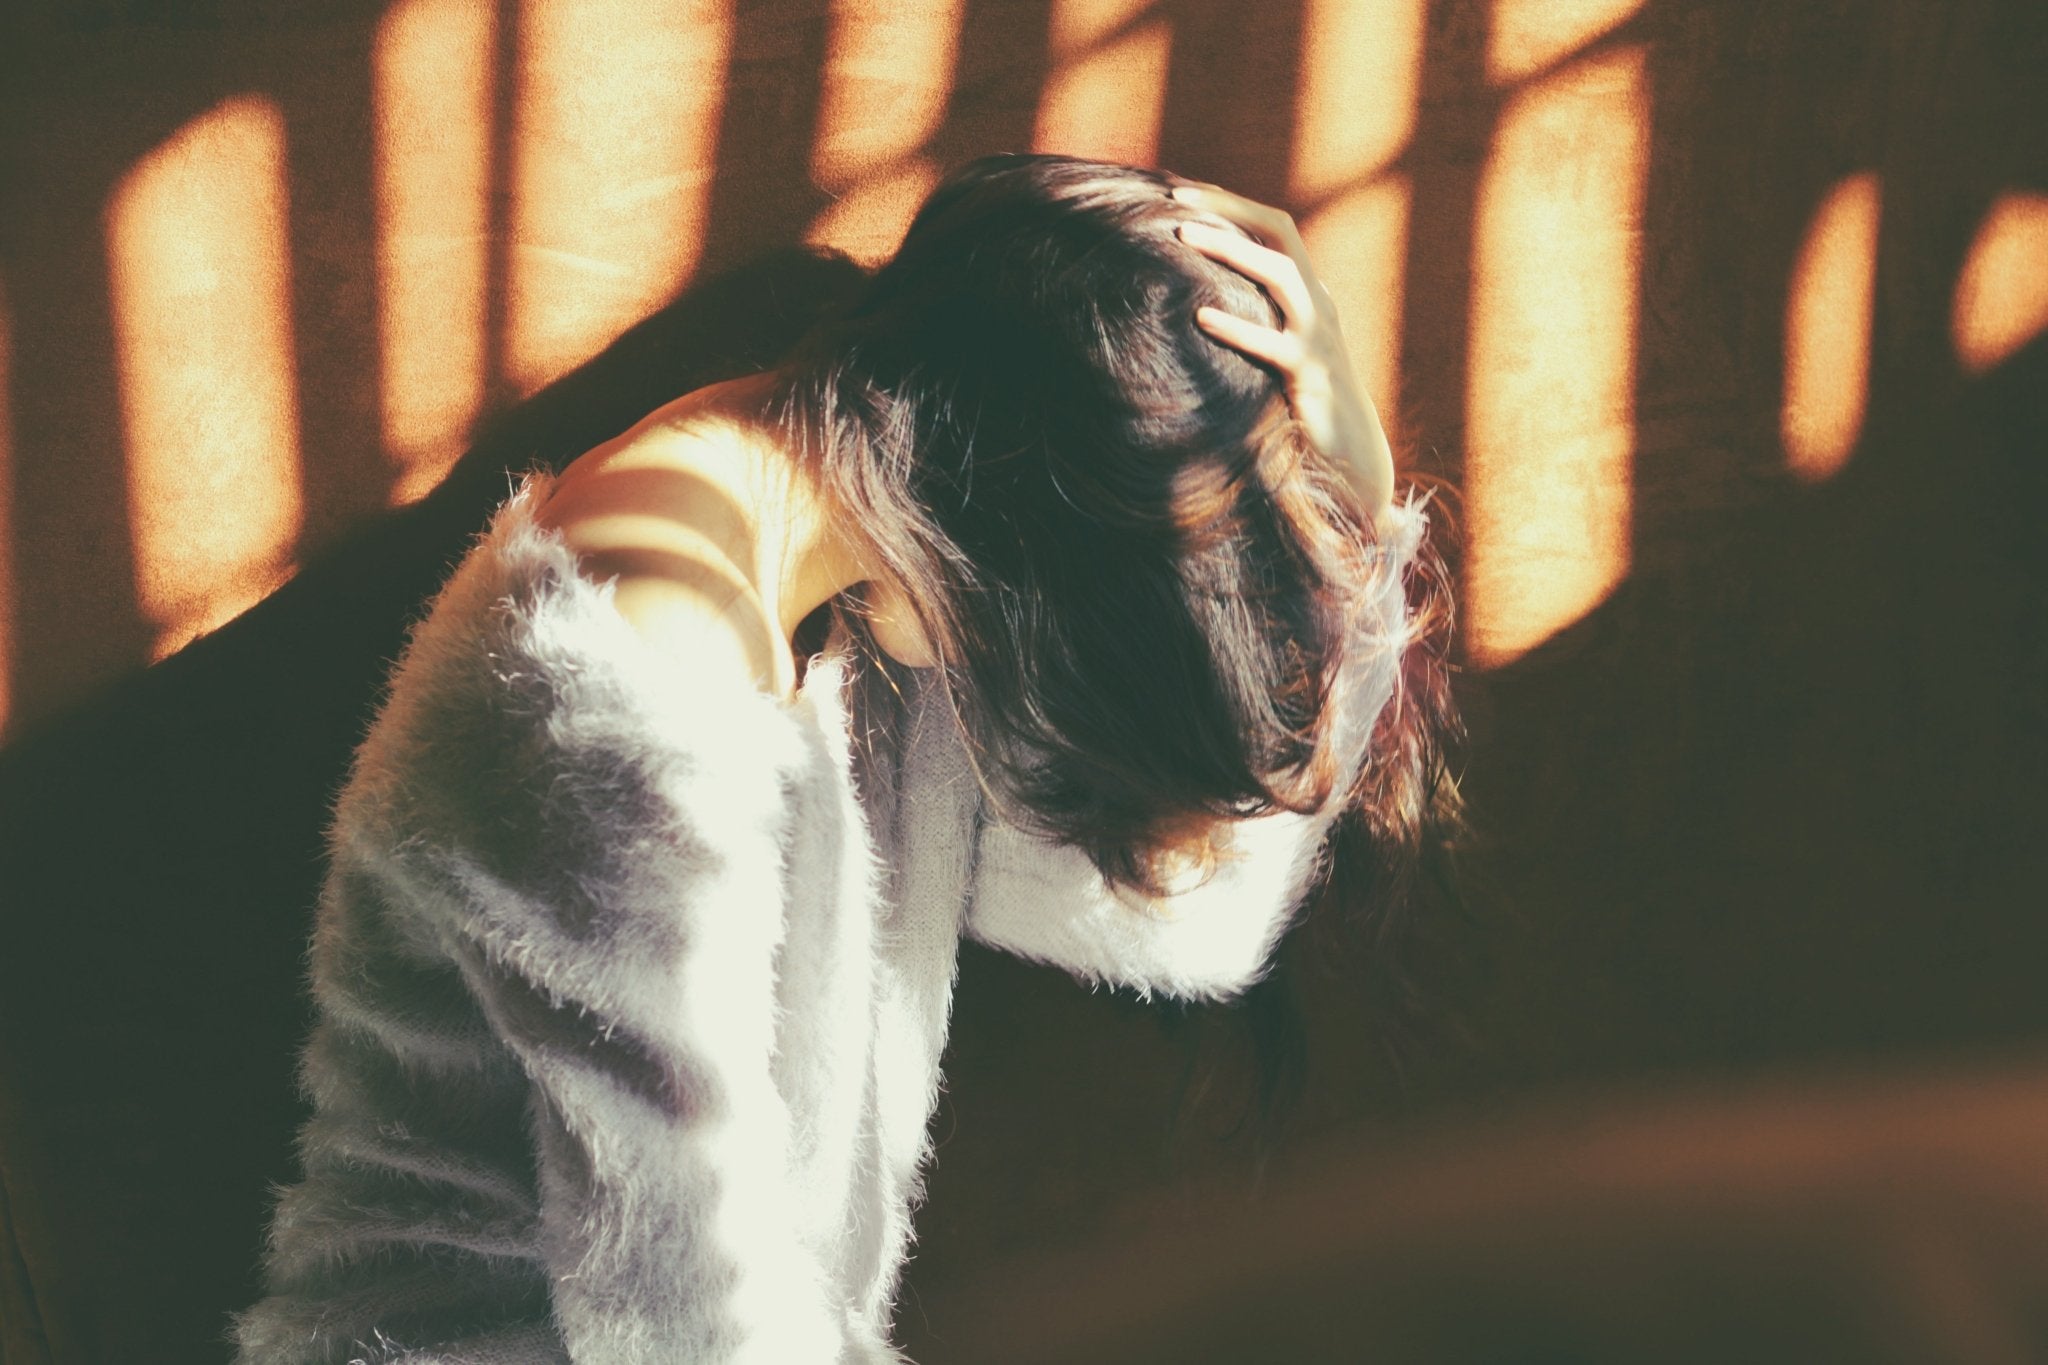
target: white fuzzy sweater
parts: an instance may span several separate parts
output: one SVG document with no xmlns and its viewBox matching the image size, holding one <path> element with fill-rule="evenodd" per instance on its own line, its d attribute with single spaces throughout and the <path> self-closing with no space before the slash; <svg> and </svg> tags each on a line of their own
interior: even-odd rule
<svg viewBox="0 0 2048 1365">
<path fill-rule="evenodd" d="M 1330 817 L 1268 816 L 1237 827 L 1243 857 L 1157 906 L 1112 894 L 1082 854 L 989 821 L 946 709 L 908 671 L 860 666 L 842 637 L 813 661 L 793 702 L 664 652 L 633 629 L 554 532 L 532 520 L 552 477 L 527 475 L 412 629 L 334 809 L 310 966 L 319 1022 L 302 1055 L 301 1089 L 314 1108 L 299 1141 L 303 1180 L 279 1193 L 265 1264 L 267 1297 L 233 1319 L 241 1365 L 310 1361 L 630 1364 L 888 1362 L 892 1304 L 921 1182 L 961 932 L 1096 981 L 1189 997 L 1228 998 L 1256 979 L 1316 871 Z M 1405 507 L 1344 691 L 1346 735 L 1359 749 L 1388 693 L 1407 627 L 1399 586 L 1425 520 Z"/>
</svg>

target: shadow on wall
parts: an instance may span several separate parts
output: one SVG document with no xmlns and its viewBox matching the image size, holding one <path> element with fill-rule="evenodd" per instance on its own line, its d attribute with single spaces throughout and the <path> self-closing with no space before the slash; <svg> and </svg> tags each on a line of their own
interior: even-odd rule
<svg viewBox="0 0 2048 1365">
<path fill-rule="evenodd" d="M 877 41 L 930 43 L 917 118 L 872 118 L 878 194 L 913 200 L 920 175 L 1064 128 L 1267 201 L 1318 207 L 1349 319 L 1382 317 L 1416 467 L 1466 483 L 1476 537 L 1541 522 L 1550 538 L 1524 559 L 1611 565 L 1581 616 L 1468 676 L 1470 780 L 1490 884 L 1512 903 L 1482 906 L 1428 1000 L 1473 1040 L 1465 1051 L 1391 1056 L 1357 974 L 1310 961 L 1325 941 L 1296 935 L 1312 1073 L 1299 1134 L 1329 1133 L 1298 1171 L 1276 1166 L 1276 1198 L 1301 1174 L 1344 1184 L 1345 1209 L 1413 1232 L 1402 1190 L 1458 1184 L 1411 1159 L 1386 1159 L 1388 1134 L 1454 1105 L 1762 1072 L 1798 1078 L 1914 1056 L 1930 1067 L 2048 1039 L 2047 926 L 2031 909 L 2048 883 L 2048 340 L 1960 364 L 1953 315 L 1974 242 L 2006 197 L 2048 195 L 2048 11 L 2022 0 L 1872 9 L 1840 0 L 1760 11 L 1732 0 L 1556 7 L 1508 0 L 1325 0 L 1247 10 L 1229 0 L 1162 0 L 1119 17 L 1081 5 L 960 0 L 950 46 L 913 26 Z M 0 19 L 0 102 L 34 110 L 37 155 L 7 161 L 1 218 L 15 661 L 13 706 L 55 718 L 0 752 L 0 1358 L 8 1363 L 217 1360 L 225 1309 L 249 1302 L 266 1209 L 265 1182 L 289 1175 L 291 1052 L 308 1024 L 300 981 L 327 799 L 338 787 L 403 631 L 506 489 L 505 471 L 562 463 L 665 399 L 765 361 L 848 268 L 762 246 L 861 205 L 868 190 L 819 172 L 874 150 L 822 135 L 843 115 L 845 62 L 825 0 L 737 7 L 723 60 L 722 113 L 673 150 L 675 182 L 703 186 L 685 233 L 703 281 L 596 361 L 516 406 L 549 336 L 525 332 L 517 299 L 544 238 L 557 258 L 591 244 L 541 232 L 514 265 L 519 79 L 651 11 L 517 5 L 348 4 L 301 23 L 264 2 L 21 6 Z M 1186 1060 L 1163 1015 L 971 948 L 963 954 L 940 1149 L 898 1331 L 917 1360 L 988 1359 L 980 1343 L 994 1287 L 1077 1265 L 1106 1299 L 1143 1293 L 1153 1235 L 1258 1238 L 1305 1216 L 1283 1199 L 1258 1218 L 1192 1231 L 1178 1205 L 1196 1177 L 1240 1189 L 1251 1165 L 1210 1123 L 1245 1079 L 1235 1052 L 1173 1132 L 1173 1082 Z M 274 101 L 299 542 L 314 562 L 257 608 L 80 707 L 73 693 L 146 657 L 158 627 L 136 597 L 134 439 L 107 276 L 107 200 L 177 129 L 250 91 Z M 454 472 L 415 505 L 385 512 L 404 451 L 386 440 L 395 399 L 378 385 L 405 358 L 382 337 L 371 71 L 388 16 L 442 16 L 498 36 L 474 50 L 455 42 L 436 89 L 472 90 L 476 233 L 490 245 L 475 279 L 419 276 L 435 292 L 474 289 L 474 410 L 492 416 Z M 1516 1357 L 1547 1313 L 1625 1263 L 1674 1278 L 1760 1256 L 1856 1254 L 1853 1235 L 1810 1244 L 1782 1217 L 1718 1241 L 1727 1225 L 1683 1199 L 1609 1259 L 1554 1254 L 1611 1192 L 1590 1177 L 1529 1212 L 1558 1169 L 1586 1171 L 1578 1135 L 1475 1137 L 1458 1167 L 1484 1195 L 1446 1223 L 1444 1267 L 1486 1261 L 1527 1335 L 1444 1346 L 1445 1359 Z M 1820 390 L 1858 393 L 1826 479 L 1803 477 L 1786 398 L 1796 283 L 1824 206 L 1843 203 L 1871 241 L 1866 340 Z M 1993 1074 L 1912 1090 L 1899 1109 L 1854 1107 L 1858 1123 L 1949 1103 L 2023 1147 L 2048 1135 L 2034 1103 L 1994 1103 L 2033 1083 Z M 1382 1242 L 1289 1290 L 1303 1318 L 1393 1302 L 1358 1282 L 1419 1284 Z M 1793 1210 L 1839 1199 L 1836 1228 L 1855 1228 L 1871 1185 L 1844 1178 L 1827 1154 L 1792 1169 L 1793 1186 L 1748 1185 L 1748 1166 L 1717 1176 Z M 1502 38 L 1551 15 L 1611 16 L 1553 54 L 1503 74 Z M 1340 77 L 1360 116 L 1300 132 L 1292 92 Z M 1709 1106 L 1629 1129 L 1643 1142 L 1702 1140 L 1740 1120 Z M 1363 180 L 1293 173 L 1366 127 Z M 1939 1189 L 1947 1146 L 1889 1151 L 1904 1185 Z M 2017 1179 L 2024 1223 L 1983 1255 L 2024 1259 L 2039 1249 L 2039 1201 Z M 1057 1322 L 1008 1318 L 1018 1359 Z M 432 367 L 463 349 L 424 314 Z M 1964 1258 L 1963 1294 L 2005 1272 Z M 1792 1142 L 1792 1128 L 1759 1122 L 1755 1142 Z M 1366 258 L 1391 241 L 1385 290 Z M 437 137 L 434 109 L 414 110 L 413 132 Z M 1243 1301 L 1215 1303 L 1215 1342 Z M 1620 190 L 1588 167 L 1635 167 Z"/>
<path fill-rule="evenodd" d="M 751 6 L 651 6 L 607 0 L 354 0 L 308 12 L 269 0 L 55 1 L 0 9 L 7 208 L 0 230 L 0 350 L 9 398 L 0 411 L 0 734 L 57 713 L 254 604 L 343 531 L 425 494 L 474 438 L 474 424 L 560 376 L 686 287 L 786 243 L 830 243 L 865 261 L 885 251 L 937 169 L 985 150 L 1030 146 L 1048 17 L 1044 3 L 959 4 L 956 12 L 850 12 L 820 0 Z"/>
<path fill-rule="evenodd" d="M 1983 226 L 2009 198 L 2048 191 L 2048 91 L 2017 77 L 2019 54 L 2048 55 L 2048 16 L 2035 6 L 1984 4 L 1893 11 L 1880 21 L 1856 5 L 1797 6 L 1754 24 L 1733 6 L 1655 6 L 1645 11 L 1652 137 L 1644 204 L 1629 576 L 1599 608 L 1478 688 L 1474 799 L 1508 835 L 1497 874 L 1544 917 L 1546 942 L 1502 1004 L 1511 1016 L 1547 1015 L 1557 1062 L 1575 1075 L 1734 1068 L 2037 1039 L 2048 1033 L 2048 999 L 2030 983 L 2048 928 L 2033 912 L 2048 856 L 2029 829 L 2048 806 L 2048 545 L 2033 520 L 2048 497 L 2048 340 L 2038 334 L 1980 374 L 1961 337 L 1959 288 Z M 1796 411 L 1801 275 L 1842 186 L 1879 187 L 1866 349 L 1830 357 L 1851 406 L 1834 466 L 1818 481 Z M 2040 292 L 2048 258 L 2008 279 L 2015 300 Z M 1570 982 L 1572 1008 L 1545 1008 L 1538 995 Z"/>
<path fill-rule="evenodd" d="M 334 546 L 258 607 L 77 712 L 0 751 L 0 884 L 8 889 L 5 954 L 0 954 L 0 1178 L 0 1231 L 13 1234 L 0 1284 L 0 1358 L 8 1362 L 218 1359 L 224 1311 L 255 1300 L 256 1252 L 269 1215 L 269 1182 L 291 1178 L 291 1138 L 305 1114 L 288 1087 L 292 1054 L 312 1023 L 303 990 L 304 953 L 323 863 L 327 812 L 410 626 L 508 491 L 511 474 L 540 463 L 556 469 L 682 391 L 772 364 L 818 309 L 861 278 L 852 263 L 784 249 L 707 282 L 622 337 L 602 355 L 494 422 L 435 493 Z"/>
<path fill-rule="evenodd" d="M 2031 1053 L 2048 1035 L 2038 964 L 2048 959 L 2048 844 L 2034 832 L 2048 801 L 2048 459 L 2048 338 L 2022 330 L 1990 369 L 1958 347 L 1958 286 L 1999 203 L 2048 193 L 2048 90 L 2021 74 L 2048 55 L 2048 10 L 2007 2 L 1895 8 L 1649 3 L 1595 47 L 1640 52 L 1645 145 L 1633 343 L 1627 355 L 1626 574 L 1583 618 L 1462 689 L 1474 732 L 1468 774 L 1486 882 L 1506 894 L 1425 987 L 1441 1014 L 1463 1016 L 1475 1048 L 1387 1057 L 1379 1012 L 1352 975 L 1310 970 L 1299 981 L 1311 1033 L 1306 1132 L 1349 1125 L 1360 1210 L 1398 1203 L 1410 1165 L 1372 1166 L 1374 1137 L 1454 1112 L 1488 1133 L 1510 1097 L 1615 1095 L 1760 1075 L 1820 1087 L 1841 1070 Z M 901 1331 L 919 1361 L 994 1359 L 991 1296 L 1030 1272 L 1144 1299 L 1152 1251 L 1286 1233 L 1285 1216 L 1205 1219 L 1179 1179 L 1185 1167 L 1249 1177 L 1250 1153 L 1212 1140 L 1214 1103 L 1181 1133 L 1167 1131 L 1174 1055 L 1134 1013 L 970 946 L 964 951 L 935 1166 Z M 1688 1205 L 1584 1261 L 1562 1254 L 1591 1204 L 1543 1220 L 1559 1248 L 1502 1231 L 1550 1176 L 1503 1133 L 1468 1172 L 1494 1199 L 1446 1232 L 1435 1289 L 1456 1296 L 1458 1268 L 1488 1255 L 1504 1335 L 1440 1342 L 1442 1360 L 1659 1358 L 1540 1353 L 1543 1315 L 1583 1312 L 1581 1343 L 1628 1309 L 1582 1302 L 1595 1274 L 1627 1263 L 1677 1296 L 1721 1273 L 1796 1302 L 1745 1359 L 1820 1359 L 1798 1337 L 1831 1277 L 1858 1284 L 1856 1226 L 1866 1217 L 1909 1242 L 1917 1225 L 1864 1186 L 1829 1184 L 1820 1160 L 1801 1189 L 1752 1186 L 1739 1197 L 1806 1208 L 1838 1198 L 1841 1235 L 1793 1248 L 1811 1272 L 1760 1285 L 1752 1273 L 1794 1221 L 1764 1219 L 1749 1239 L 1719 1240 Z M 1533 6 L 1431 5 L 1414 142 L 1400 407 L 1422 462 L 1466 483 L 1476 329 L 1503 326 L 1474 263 L 1502 97 L 1488 78 L 1489 15 Z M 1866 352 L 1840 355 L 1838 382 L 1865 395 L 1830 478 L 1812 481 L 1787 443 L 1787 321 L 1814 220 L 1846 179 L 1881 185 Z M 1956 1291 L 2037 1313 L 2030 1260 L 2040 1249 L 2039 1205 L 2021 1172 L 1981 1169 L 1971 1199 L 2014 1198 L 2023 1226 L 1947 1263 L 1943 1227 L 1929 1221 L 1919 1251 L 1954 1270 Z M 1361 1225 L 1358 1273 L 1289 1291 L 1304 1320 L 1392 1331 L 1401 1291 L 1370 1291 L 1373 1275 L 1413 1288 L 1433 1271 Z M 1227 1324 L 1275 1321 L 1249 1279 L 1205 1304 L 1208 1359 L 1229 1359 Z M 1007 1317 L 1009 1359 L 1068 1358 L 1056 1313 Z M 2048 1140 L 2039 1106 L 1990 1104 L 1975 1112 L 2017 1151 Z M 1525 355 L 1576 345 L 1570 309 L 1527 320 Z M 1949 1155 L 1900 1152 L 1901 1180 L 1924 1191 L 1945 1189 Z M 1579 175 L 1568 125 L 1534 157 L 1559 182 Z M 1118 1358 L 1163 1360 L 1201 1333 L 1173 1325 Z M 2041 297 L 2048 261 L 2039 250 L 2007 282 L 2015 305 Z M 1957 1344 L 1955 1359 L 2032 1359 L 2048 1339 L 2035 1316 L 2019 1356 Z M 1534 272 L 1554 248 L 1539 217 L 1514 248 Z M 1692 1307 L 1732 1330 L 1741 1308 L 1700 1292 Z M 1231 1057 L 1213 1090 L 1242 1093 L 1245 1068 Z M 1297 1359 L 1352 1359 L 1330 1338 Z M 1531 401 L 1573 403 L 1569 383 Z M 1174 1201 L 1112 1193 L 1174 1189 Z"/>
</svg>

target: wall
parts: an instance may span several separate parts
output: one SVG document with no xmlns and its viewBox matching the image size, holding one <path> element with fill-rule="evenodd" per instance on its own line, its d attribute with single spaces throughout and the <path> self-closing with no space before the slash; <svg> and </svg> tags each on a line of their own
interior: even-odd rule
<svg viewBox="0 0 2048 1365">
<path fill-rule="evenodd" d="M 291 1065 L 322 818 L 403 629 L 521 463 L 570 458 L 668 396 L 766 359 L 846 277 L 805 245 L 880 259 L 938 170 L 984 151 L 1042 148 L 1156 163 L 1292 210 L 1412 469 L 1454 481 L 1475 842 L 1462 909 L 1433 896 L 1398 972 L 1342 931 L 1296 990 L 1309 1035 L 1309 1102 L 1266 1155 L 1227 1128 L 1248 1079 L 1234 1022 L 1142 1006 L 973 949 L 964 956 L 936 1166 L 898 1330 L 920 1361 L 1188 1356 L 1188 1313 L 1214 1311 L 1213 1354 L 1304 1321 L 1340 1324 L 1296 1359 L 1376 1340 L 1412 1359 L 1639 1358 L 1652 1347 L 1587 1286 L 1632 1283 L 1684 1322 L 1760 1323 L 1745 1356 L 2024 1359 L 2048 1220 L 2025 1154 L 2043 1138 L 2044 872 L 2043 394 L 2048 394 L 2048 19 L 2028 3 L 1738 5 L 1730 0 L 902 0 L 894 4 L 43 0 L 0 24 L 0 1274 L 0 1358 L 22 1362 L 218 1360 L 220 1314 L 251 1299 L 269 1182 L 290 1176 Z M 1405 981 L 1425 1026 L 1397 1047 L 1387 1021 Z M 1776 1215 L 1715 1221 L 1690 1189 Z M 1013 1283 L 1072 1311 L 1016 1313 Z"/>
</svg>

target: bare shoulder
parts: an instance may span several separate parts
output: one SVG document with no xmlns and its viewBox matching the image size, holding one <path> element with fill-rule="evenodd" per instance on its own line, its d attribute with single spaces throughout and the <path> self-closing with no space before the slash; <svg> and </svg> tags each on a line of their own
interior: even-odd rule
<svg viewBox="0 0 2048 1365">
<path fill-rule="evenodd" d="M 774 688 L 780 677 L 773 629 L 753 576 L 756 517 L 747 503 L 745 480 L 733 450 L 714 434 L 671 424 L 646 423 L 579 458 L 562 471 L 535 517 L 539 525 L 558 529 L 585 575 L 597 581 L 616 579 L 613 601 L 619 612 L 644 637 L 715 666 L 741 667 L 760 687 Z"/>
</svg>

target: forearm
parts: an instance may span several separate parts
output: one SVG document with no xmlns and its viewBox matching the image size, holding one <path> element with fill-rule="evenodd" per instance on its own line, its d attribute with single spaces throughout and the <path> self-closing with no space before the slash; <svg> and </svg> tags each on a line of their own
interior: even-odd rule
<svg viewBox="0 0 2048 1365">
<path fill-rule="evenodd" d="M 825 1302 L 821 1271 L 799 1237 L 786 1168 L 790 1118 L 770 1076 L 776 1025 L 775 961 L 785 922 L 781 873 L 789 814 L 784 784 L 807 760 L 784 713 L 758 693 L 709 704 L 700 724 L 730 732 L 718 747 L 645 756 L 645 735 L 583 736 L 573 749 L 541 754 L 527 783 L 541 804 L 503 807 L 498 830 L 439 849 L 423 844 L 408 859 L 431 882 L 410 900 L 430 910 L 469 991 L 530 1082 L 539 1207 L 538 1246 L 553 1296 L 554 1316 L 578 1365 L 832 1359 L 842 1330 Z"/>
<path fill-rule="evenodd" d="M 836 1359 L 846 1328 L 792 1214 L 786 1157 L 791 1121 L 771 1071 L 777 1024 L 776 957 L 786 921 L 784 872 L 793 798 L 817 785 L 815 737 L 799 716 L 730 671 L 688 670 L 638 636 L 559 548 L 500 525 L 500 544 L 465 564 L 413 638 L 336 808 L 313 964 L 321 1020 L 304 1068 L 316 1111 L 302 1144 L 307 1179 L 280 1201 L 267 1272 L 271 1297 L 242 1317 L 247 1362 L 471 1360 L 471 1342 L 543 1322 L 577 1363 Z"/>
<path fill-rule="evenodd" d="M 1229 999 L 1255 983 L 1321 870 L 1324 841 L 1340 811 L 1334 804 L 1315 816 L 1280 810 L 1234 824 L 1232 851 L 1208 882 L 1149 904 L 1130 890 L 1114 891 L 1080 849 L 990 821 L 981 827 L 966 932 L 980 942 L 1066 969 L 1081 979 L 1189 999 Z M 1376 722 L 1396 686 L 1402 654 L 1414 637 L 1404 589 L 1428 524 L 1420 500 L 1412 499 L 1385 508 L 1370 596 L 1352 617 L 1339 691 L 1334 742 L 1348 773 L 1362 763 Z"/>
<path fill-rule="evenodd" d="M 1397 533 L 1400 523 L 1393 510 L 1396 470 L 1390 443 L 1375 405 L 1355 383 L 1334 384 L 1329 404 L 1335 415 L 1327 449 L 1340 463 L 1378 542 L 1384 544 Z"/>
</svg>

